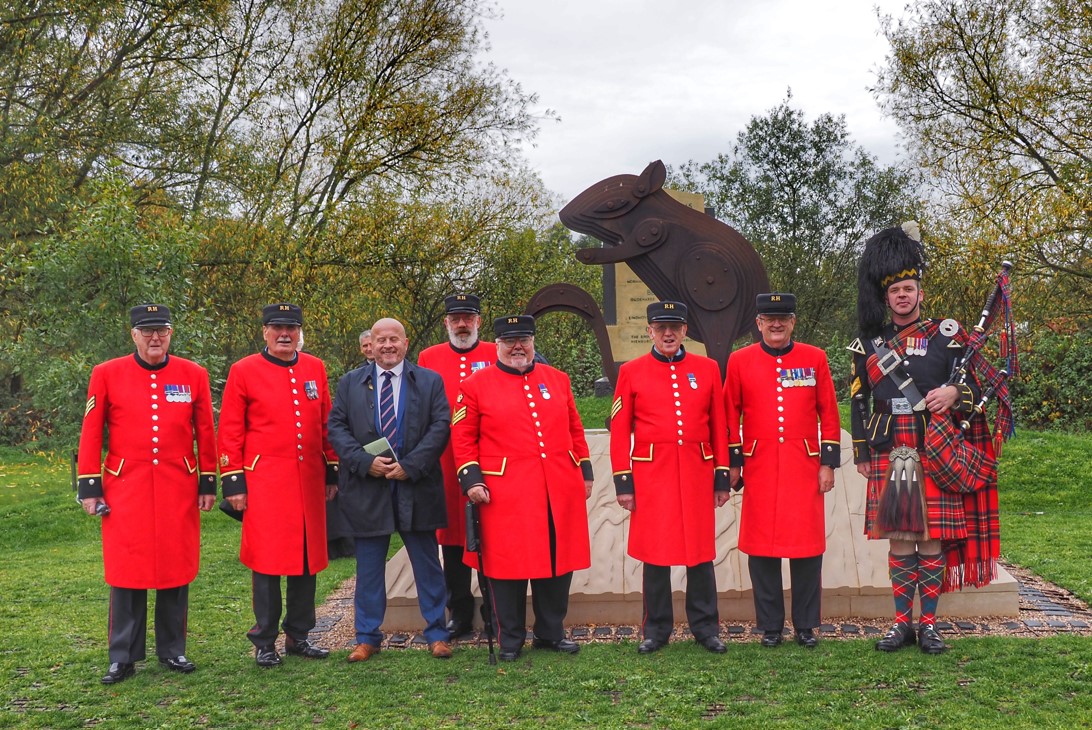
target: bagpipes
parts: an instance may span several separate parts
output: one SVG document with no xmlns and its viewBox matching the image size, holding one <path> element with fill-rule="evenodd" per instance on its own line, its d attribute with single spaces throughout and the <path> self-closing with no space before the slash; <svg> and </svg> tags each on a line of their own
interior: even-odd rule
<svg viewBox="0 0 1092 730">
<path fill-rule="evenodd" d="M 996 481 L 996 458 L 1000 455 L 1002 444 L 1016 432 L 1008 381 L 1019 374 L 1014 322 L 1011 307 L 1009 274 L 1013 264 L 1005 260 L 995 280 L 995 285 L 982 310 L 979 321 L 969 333 L 963 356 L 956 365 L 946 385 L 963 385 L 971 378 L 981 388 L 980 398 L 971 411 L 956 425 L 951 417 L 931 418 L 925 441 L 925 452 L 931 467 L 930 474 L 945 491 L 961 493 L 974 492 L 986 484 Z M 998 352 L 1005 365 L 997 367 L 987 357 L 983 350 L 999 315 L 1001 319 Z M 991 400 L 997 404 L 992 436 L 986 421 L 985 411 Z"/>
</svg>

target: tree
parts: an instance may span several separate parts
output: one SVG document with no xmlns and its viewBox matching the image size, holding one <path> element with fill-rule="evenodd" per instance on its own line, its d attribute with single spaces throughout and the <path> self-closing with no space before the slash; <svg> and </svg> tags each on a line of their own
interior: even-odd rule
<svg viewBox="0 0 1092 730">
<path fill-rule="evenodd" d="M 720 218 L 731 224 L 753 244 L 764 262 L 772 287 L 798 295 L 797 338 L 822 345 L 840 345 L 850 339 L 855 330 L 856 264 L 861 244 L 872 232 L 917 216 L 915 190 L 910 174 L 895 167 L 882 167 L 866 150 L 852 143 L 843 116 L 822 115 L 809 125 L 802 110 L 791 108 L 792 94 L 762 117 L 753 116 L 731 150 L 706 163 L 688 162 L 673 177 L 673 184 L 702 193 Z"/>
<path fill-rule="evenodd" d="M 937 187 L 935 218 L 949 221 L 948 248 L 959 253 L 955 273 L 983 292 L 1002 258 L 1016 258 L 1020 316 L 1034 329 L 1063 313 L 1086 319 L 1092 312 L 1092 118 L 1087 114 L 1092 100 L 1092 14 L 1087 3 L 1051 0 L 924 0 L 909 7 L 905 19 L 880 18 L 891 52 L 879 73 L 875 94 L 903 130 L 918 163 Z"/>
</svg>

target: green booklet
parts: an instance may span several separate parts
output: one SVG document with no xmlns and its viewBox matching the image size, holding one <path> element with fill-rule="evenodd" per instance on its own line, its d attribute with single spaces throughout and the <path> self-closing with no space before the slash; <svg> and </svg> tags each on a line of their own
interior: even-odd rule
<svg viewBox="0 0 1092 730">
<path fill-rule="evenodd" d="M 392 446 L 386 437 L 382 437 L 374 441 L 364 445 L 362 448 L 368 453 L 376 457 L 389 457 L 397 461 L 397 456 Z"/>
</svg>

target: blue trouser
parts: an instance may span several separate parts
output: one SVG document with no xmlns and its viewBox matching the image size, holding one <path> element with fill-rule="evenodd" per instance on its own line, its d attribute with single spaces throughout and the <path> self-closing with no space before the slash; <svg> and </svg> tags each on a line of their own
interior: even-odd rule
<svg viewBox="0 0 1092 730">
<path fill-rule="evenodd" d="M 384 638 L 380 629 L 385 614 L 386 602 L 386 587 L 385 580 L 386 558 L 390 543 L 390 535 L 355 538 L 357 566 L 357 579 L 355 593 L 355 620 L 356 642 L 379 646 Z M 439 551 L 435 530 L 421 531 L 399 531 L 411 563 L 417 590 L 420 610 L 426 624 L 423 634 L 428 643 L 450 639 L 445 623 L 446 588 L 443 571 L 439 559 Z"/>
</svg>

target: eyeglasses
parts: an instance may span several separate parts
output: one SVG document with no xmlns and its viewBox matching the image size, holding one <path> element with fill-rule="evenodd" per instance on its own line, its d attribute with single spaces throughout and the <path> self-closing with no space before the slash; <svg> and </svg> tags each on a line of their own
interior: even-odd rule
<svg viewBox="0 0 1092 730">
<path fill-rule="evenodd" d="M 659 333 L 671 332 L 676 333 L 682 331 L 686 323 L 676 322 L 657 322 L 650 325 L 653 331 Z"/>
<path fill-rule="evenodd" d="M 154 335 L 157 335 L 162 338 L 166 337 L 172 332 L 172 328 L 169 326 L 163 326 L 159 327 L 140 327 L 136 328 L 143 338 L 150 338 Z"/>
<path fill-rule="evenodd" d="M 523 336 L 521 337 L 503 338 L 497 341 L 503 345 L 510 348 L 518 344 L 524 347 L 530 346 L 534 338 L 530 336 Z"/>
<path fill-rule="evenodd" d="M 756 317 L 759 321 L 788 322 L 796 318 L 794 314 L 763 314 Z"/>
</svg>

